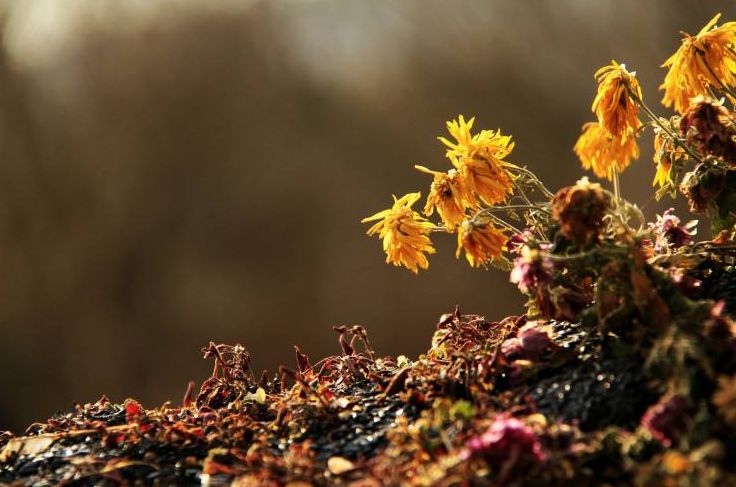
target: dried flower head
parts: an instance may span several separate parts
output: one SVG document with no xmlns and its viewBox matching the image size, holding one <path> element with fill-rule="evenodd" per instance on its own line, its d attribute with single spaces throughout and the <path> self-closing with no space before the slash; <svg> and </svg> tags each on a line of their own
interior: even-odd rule
<svg viewBox="0 0 736 487">
<path fill-rule="evenodd" d="M 534 290 L 540 285 L 546 284 L 551 281 L 553 265 L 549 257 L 542 251 L 524 246 L 520 250 L 520 255 L 515 259 L 513 268 L 510 275 L 510 281 L 516 284 L 521 291 L 526 294 Z"/>
<path fill-rule="evenodd" d="M 587 170 L 592 170 L 598 177 L 612 180 L 614 169 L 620 173 L 627 168 L 631 161 L 639 157 L 639 149 L 634 135 L 630 134 L 624 137 L 611 136 L 599 123 L 591 122 L 583 125 L 581 134 L 574 147 L 574 151 L 581 161 L 583 168 Z"/>
<path fill-rule="evenodd" d="M 663 132 L 659 130 L 655 130 L 654 143 L 654 154 L 653 159 L 656 166 L 656 171 L 652 186 L 664 187 L 671 183 L 672 159 L 667 153 L 665 149 L 668 140 Z"/>
<path fill-rule="evenodd" d="M 595 74 L 595 78 L 599 84 L 596 96 L 592 105 L 592 111 L 596 114 L 599 124 L 611 135 L 615 137 L 628 137 L 642 125 L 638 117 L 638 107 L 633 97 L 642 100 L 642 94 L 640 86 L 634 72 L 627 71 L 624 65 L 612 60 L 612 64 L 600 68 Z"/>
<path fill-rule="evenodd" d="M 722 158 L 731 163 L 736 165 L 736 143 L 733 139 L 736 135 L 736 126 L 731 115 L 721 102 L 699 96 L 692 100 L 691 105 L 683 115 L 680 122 L 680 131 L 686 138 L 687 143 L 693 145 L 702 153 Z"/>
<path fill-rule="evenodd" d="M 654 149 L 653 160 L 656 166 L 656 171 L 652 186 L 654 186 L 674 188 L 673 173 L 673 167 L 680 168 L 689 158 L 688 154 L 673 134 L 677 132 L 681 122 L 681 117 L 676 116 L 667 122 L 669 128 L 655 125 L 653 128 L 654 136 Z"/>
<path fill-rule="evenodd" d="M 689 409 L 685 398 L 679 395 L 669 395 L 660 399 L 660 401 L 652 406 L 646 411 L 641 420 L 641 426 L 664 445 L 668 448 L 681 437 L 687 429 L 690 423 Z"/>
<path fill-rule="evenodd" d="M 461 176 L 466 193 L 466 203 L 473 208 L 478 208 L 478 199 L 488 205 L 494 205 L 506 200 L 514 190 L 514 178 L 507 169 L 513 165 L 503 160 L 513 150 L 514 144 L 510 136 L 502 136 L 500 131 L 482 130 L 474 136 L 471 132 L 474 121 L 474 117 L 467 121 L 460 115 L 457 120 L 447 121 L 447 127 L 455 142 L 450 141 L 444 137 L 437 138 L 448 148 L 446 154 Z"/>
<path fill-rule="evenodd" d="M 539 462 L 544 461 L 545 457 L 540 441 L 532 429 L 516 418 L 500 416 L 493 423 L 486 432 L 468 441 L 462 457 L 466 458 L 477 457 L 483 458 L 496 468 L 504 466 L 513 467 L 507 462 Z"/>
<path fill-rule="evenodd" d="M 446 173 L 434 171 L 428 169 L 422 166 L 414 166 L 420 171 L 434 176 L 433 180 L 424 210 L 425 216 L 431 216 L 436 209 L 446 228 L 453 229 L 462 223 L 465 217 L 465 211 L 467 207 L 466 201 L 468 198 L 463 179 L 457 170 L 452 169 Z"/>
<path fill-rule="evenodd" d="M 553 217 L 560 223 L 560 231 L 564 236 L 581 244 L 585 245 L 598 240 L 604 225 L 604 216 L 611 210 L 612 195 L 598 184 L 589 182 L 587 178 L 583 178 L 574 185 L 560 189 L 555 195 L 552 202 Z"/>
<path fill-rule="evenodd" d="M 697 232 L 696 227 L 699 221 L 693 220 L 683 224 L 679 218 L 674 214 L 674 209 L 670 208 L 661 215 L 657 215 L 656 223 L 650 223 L 649 227 L 653 234 L 655 251 L 660 252 L 666 252 L 693 243 L 693 237 Z"/>
<path fill-rule="evenodd" d="M 508 240 L 506 244 L 507 250 L 512 254 L 516 255 L 520 255 L 523 250 L 527 245 L 527 244 L 535 239 L 533 232 L 529 229 L 526 229 L 520 233 L 516 233 L 511 236 Z"/>
<path fill-rule="evenodd" d="M 458 258 L 464 249 L 467 261 L 474 267 L 484 266 L 500 256 L 504 250 L 507 238 L 503 231 L 490 223 L 480 224 L 467 220 L 462 223 L 458 230 L 458 244 L 456 252 Z"/>
<path fill-rule="evenodd" d="M 537 360 L 544 351 L 550 349 L 554 344 L 550 337 L 549 329 L 537 322 L 531 322 L 526 324 L 518 330 L 517 336 L 506 340 L 502 344 L 502 351 L 505 356 L 517 359 Z"/>
<path fill-rule="evenodd" d="M 427 269 L 429 265 L 426 254 L 434 254 L 435 250 L 429 238 L 429 232 L 434 228 L 433 224 L 422 217 L 410 208 L 420 199 L 421 194 L 417 192 L 408 194 L 398 199 L 394 196 L 394 203 L 391 209 L 384 210 L 362 220 L 363 223 L 377 221 L 368 231 L 368 235 L 377 234 L 383 241 L 383 248 L 387 255 L 386 262 L 398 266 L 403 266 L 416 273 L 418 268 Z"/>
<path fill-rule="evenodd" d="M 733 47 L 736 43 L 736 22 L 728 22 L 719 27 L 715 26 L 721 16 L 720 12 L 694 36 L 685 33 L 681 45 L 677 51 L 663 63 L 662 67 L 668 67 L 669 70 L 661 87 L 665 92 L 662 102 L 667 107 L 674 105 L 675 110 L 682 114 L 688 108 L 691 98 L 701 95 L 708 95 L 708 88 L 723 89 L 733 88 L 736 84 L 736 52 Z"/>
</svg>

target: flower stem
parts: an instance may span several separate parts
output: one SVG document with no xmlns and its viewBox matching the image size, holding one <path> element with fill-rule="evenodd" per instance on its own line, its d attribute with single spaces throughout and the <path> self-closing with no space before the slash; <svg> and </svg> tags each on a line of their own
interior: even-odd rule
<svg viewBox="0 0 736 487">
<path fill-rule="evenodd" d="M 520 234 L 523 232 L 504 220 L 492 214 L 488 214 L 488 216 L 498 224 L 504 227 L 512 232 L 512 233 L 516 234 Z"/>
<path fill-rule="evenodd" d="M 628 91 L 630 96 L 648 116 L 652 122 L 665 132 L 668 136 L 672 138 L 673 142 L 687 152 L 689 156 L 701 164 L 703 162 L 700 156 L 693 152 L 689 146 L 685 143 L 665 125 L 660 120 L 648 106 L 630 89 Z"/>
<path fill-rule="evenodd" d="M 513 169 L 518 171 L 524 174 L 530 178 L 532 183 L 536 186 L 536 188 L 540 190 L 547 198 L 553 198 L 554 196 L 538 178 L 536 175 L 524 167 L 514 165 Z"/>
<path fill-rule="evenodd" d="M 530 204 L 519 204 L 515 205 L 497 206 L 485 208 L 479 211 L 475 216 L 489 214 L 493 212 L 505 211 L 519 209 L 533 209 L 543 211 L 549 213 L 549 210 L 540 205 Z"/>
<path fill-rule="evenodd" d="M 621 199 L 620 190 L 619 173 L 618 168 L 614 166 L 612 169 L 612 178 L 614 191 L 615 201 L 616 207 L 620 206 Z"/>
<path fill-rule="evenodd" d="M 551 260 L 561 262 L 576 260 L 593 256 L 597 254 L 601 254 L 605 252 L 609 252 L 613 254 L 624 253 L 628 252 L 628 249 L 620 246 L 615 246 L 608 248 L 598 247 L 572 254 L 557 254 L 549 253 L 547 255 Z"/>
</svg>

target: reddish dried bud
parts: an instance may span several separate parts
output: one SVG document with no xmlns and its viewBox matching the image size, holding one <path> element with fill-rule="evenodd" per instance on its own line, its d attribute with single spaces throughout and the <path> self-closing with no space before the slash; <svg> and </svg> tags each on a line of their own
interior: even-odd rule
<svg viewBox="0 0 736 487">
<path fill-rule="evenodd" d="M 551 260 L 544 252 L 524 246 L 521 249 L 519 257 L 515 259 L 514 266 L 510 275 L 510 281 L 517 284 L 519 289 L 524 293 L 528 293 L 536 289 L 540 285 L 548 284 L 552 279 L 552 274 L 553 264 Z"/>
<path fill-rule="evenodd" d="M 612 202 L 612 195 L 598 184 L 590 182 L 584 177 L 573 186 L 563 188 L 557 192 L 553 199 L 552 204 L 553 217 L 560 223 L 560 231 L 564 236 L 581 244 L 586 245 L 599 239 L 604 225 L 604 216 L 610 210 Z"/>
<path fill-rule="evenodd" d="M 682 396 L 676 395 L 662 397 L 658 403 L 652 406 L 646 411 L 641 420 L 641 426 L 650 433 L 652 437 L 660 441 L 664 446 L 669 447 L 681 437 L 685 432 L 690 421 L 689 410 L 686 400 Z"/>
<path fill-rule="evenodd" d="M 546 329 L 535 322 L 530 322 L 518 330 L 517 337 L 505 340 L 502 345 L 502 351 L 505 356 L 520 359 L 536 360 L 543 352 L 554 345 Z"/>
<path fill-rule="evenodd" d="M 527 245 L 530 241 L 534 240 L 534 237 L 532 231 L 526 228 L 522 233 L 518 233 L 513 235 L 508 239 L 506 243 L 506 247 L 511 254 L 519 255 Z"/>
<path fill-rule="evenodd" d="M 680 122 L 680 131 L 686 138 L 687 143 L 696 147 L 701 153 L 718 157 L 732 163 L 736 163 L 736 148 L 734 122 L 727 109 L 719 103 L 702 97 L 695 98 L 690 107 L 683 115 Z"/>
<path fill-rule="evenodd" d="M 654 238 L 654 247 L 657 252 L 666 252 L 673 249 L 677 249 L 683 246 L 693 243 L 693 237 L 697 232 L 696 228 L 698 221 L 694 219 L 684 224 L 674 213 L 674 209 L 670 208 L 661 215 L 657 215 L 657 219 L 656 223 L 650 223 L 649 227 L 653 234 Z"/>
<path fill-rule="evenodd" d="M 135 421 L 144 415 L 145 411 L 141 404 L 134 400 L 130 398 L 125 400 L 124 405 L 125 410 L 126 414 L 126 419 L 128 422 Z"/>
<path fill-rule="evenodd" d="M 467 458 L 474 457 L 481 457 L 497 468 L 504 466 L 510 467 L 509 462 L 542 462 L 545 458 L 540 442 L 533 430 L 517 419 L 502 416 L 497 418 L 486 432 L 468 441 L 463 456 Z"/>
</svg>

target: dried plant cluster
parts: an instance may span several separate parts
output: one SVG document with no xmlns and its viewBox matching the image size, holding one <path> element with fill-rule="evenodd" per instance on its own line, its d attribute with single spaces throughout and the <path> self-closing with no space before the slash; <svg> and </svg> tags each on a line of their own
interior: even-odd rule
<svg viewBox="0 0 736 487">
<path fill-rule="evenodd" d="M 202 351 L 216 362 L 214 372 L 195 395 L 191 384 L 181 404 L 147 410 L 133 400 L 117 405 L 104 398 L 30 427 L 23 437 L 0 433 L 0 482 L 34 485 L 202 484 L 207 485 L 347 485 L 358 487 L 386 485 L 593 486 L 736 486 L 736 283 L 736 130 L 733 106 L 736 101 L 736 22 L 717 25 L 718 15 L 695 36 L 685 35 L 677 52 L 665 62 L 664 103 L 678 114 L 660 118 L 646 105 L 635 73 L 614 61 L 594 74 L 599 87 L 591 108 L 597 120 L 586 124 L 574 149 L 584 168 L 612 182 L 613 192 L 585 178 L 553 194 L 527 167 L 509 161 L 515 143 L 498 129 L 473 132 L 475 120 L 460 116 L 446 125 L 452 139 L 440 137 L 450 166 L 444 171 L 416 167 L 433 178 L 422 214 L 413 209 L 421 193 L 395 198 L 392 207 L 363 220 L 372 224 L 367 232 L 382 239 L 387 262 L 416 272 L 429 267 L 433 233 L 453 233 L 470 265 L 503 268 L 529 301 L 525 313 L 495 323 L 457 310 L 440 318 L 428 351 L 415 359 L 377 356 L 363 327 L 336 327 L 342 352 L 314 363 L 297 347 L 295 368 L 282 367 L 276 375 L 253 376 L 248 352 L 242 347 L 211 344 Z M 617 177 L 639 154 L 639 139 L 648 128 L 653 131 L 656 197 L 684 195 L 691 211 L 710 221 L 714 239 L 696 242 L 696 220 L 682 222 L 670 209 L 648 224 L 637 206 L 620 198 Z"/>
</svg>

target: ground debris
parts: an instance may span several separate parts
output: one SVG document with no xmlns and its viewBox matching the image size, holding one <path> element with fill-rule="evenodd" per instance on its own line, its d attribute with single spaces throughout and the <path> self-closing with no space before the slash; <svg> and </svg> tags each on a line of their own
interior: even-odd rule
<svg viewBox="0 0 736 487">
<path fill-rule="evenodd" d="M 666 454 L 667 425 L 692 425 L 690 417 L 666 418 L 675 409 L 657 404 L 664 392 L 642 372 L 648 365 L 636 349 L 579 322 L 532 320 L 523 315 L 492 323 L 477 315 L 462 315 L 458 309 L 440 319 L 429 350 L 415 359 L 377 356 L 362 327 L 336 327 L 341 353 L 315 362 L 296 347 L 296 368 L 282 367 L 278 374 L 255 377 L 250 368 L 250 355 L 242 345 L 209 344 L 203 350 L 204 357 L 215 360 L 212 374 L 196 392 L 190 383 L 180 406 L 168 404 L 150 410 L 131 398 L 118 405 L 105 397 L 30 426 L 22 436 L 0 433 L 0 484 L 40 486 L 53 485 L 253 485 L 292 486 L 344 485 L 353 487 L 387 485 L 564 485 L 574 481 L 582 485 L 633 485 L 638 473 Z M 709 329 L 729 324 L 714 311 L 710 316 Z M 719 395 L 719 407 L 730 408 L 732 394 L 728 390 Z M 733 439 L 726 434 L 718 444 L 727 450 Z M 694 461 L 689 453 L 680 463 Z M 734 381 L 722 380 L 725 388 Z"/>
</svg>

